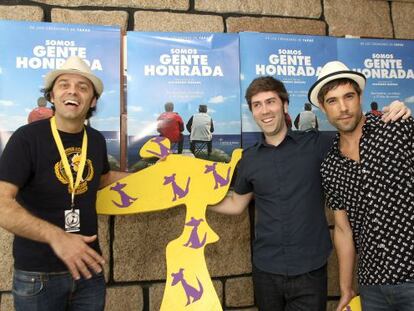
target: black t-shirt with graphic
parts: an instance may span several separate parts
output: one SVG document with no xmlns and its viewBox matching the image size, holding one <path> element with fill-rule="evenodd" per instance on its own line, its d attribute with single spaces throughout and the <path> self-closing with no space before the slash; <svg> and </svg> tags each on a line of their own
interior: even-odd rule
<svg viewBox="0 0 414 311">
<path fill-rule="evenodd" d="M 54 141 L 49 120 L 42 120 L 24 126 L 15 131 L 6 146 L 0 159 L 0 179 L 18 186 L 19 190 L 16 200 L 25 208 L 34 215 L 56 225 L 61 228 L 65 229 L 65 211 L 70 209 L 71 200 L 68 179 L 64 171 L 59 152 Z M 80 185 L 77 190 L 75 198 L 75 208 L 80 210 L 80 229 L 77 233 L 89 236 L 97 233 L 96 197 L 101 175 L 109 172 L 109 166 L 104 138 L 98 131 L 86 126 L 88 138 L 87 160 Z M 51 272 L 68 270 L 63 262 L 55 255 L 49 245 L 20 237 L 16 235 L 13 246 L 13 253 L 15 261 L 15 268 L 28 271 Z M 83 131 L 76 134 L 59 132 L 75 180 L 80 157 L 83 135 Z M 90 245 L 99 252 L 99 243 L 96 241 Z"/>
</svg>

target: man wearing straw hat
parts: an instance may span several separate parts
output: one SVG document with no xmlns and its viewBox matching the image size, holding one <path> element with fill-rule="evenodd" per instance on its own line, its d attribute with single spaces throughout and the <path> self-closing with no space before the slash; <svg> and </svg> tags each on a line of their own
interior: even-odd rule
<svg viewBox="0 0 414 311">
<path fill-rule="evenodd" d="M 355 293 L 352 287 L 352 280 L 355 257 L 355 253 L 359 254 L 358 267 L 358 279 L 363 311 L 389 311 L 394 310 L 405 311 L 414 310 L 414 120 L 410 118 L 386 124 L 377 116 L 370 114 L 364 116 L 362 112 L 362 94 L 365 86 L 366 78 L 361 73 L 349 70 L 342 62 L 334 61 L 326 64 L 322 69 L 316 82 L 309 91 L 309 100 L 325 113 L 330 123 L 339 130 L 331 150 L 321 166 L 322 180 L 329 208 L 334 210 L 335 223 L 334 240 L 338 256 L 341 296 L 337 311 L 342 310 Z"/>
<path fill-rule="evenodd" d="M 15 234 L 13 246 L 14 266 L 13 291 L 15 310 L 103 310 L 105 301 L 105 282 L 102 272 L 104 259 L 101 255 L 97 238 L 97 218 L 95 206 L 98 189 L 126 175 L 125 173 L 110 171 L 108 162 L 104 137 L 98 131 L 84 125 L 86 119 L 90 117 L 103 90 L 103 83 L 89 68 L 81 58 L 74 56 L 68 58 L 61 68 L 48 73 L 45 78 L 44 97 L 51 102 L 55 111 L 54 117 L 29 124 L 17 129 L 7 144 L 0 160 L 0 226 Z"/>
</svg>

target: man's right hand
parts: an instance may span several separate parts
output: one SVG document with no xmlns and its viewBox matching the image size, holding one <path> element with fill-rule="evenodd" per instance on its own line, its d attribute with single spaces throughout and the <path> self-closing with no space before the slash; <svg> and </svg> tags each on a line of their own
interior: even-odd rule
<svg viewBox="0 0 414 311">
<path fill-rule="evenodd" d="M 352 298 L 356 296 L 356 294 L 352 289 L 350 290 L 342 293 L 341 296 L 341 297 L 337 306 L 336 311 L 343 311 L 345 308 L 350 302 Z"/>
<path fill-rule="evenodd" d="M 102 271 L 102 267 L 105 262 L 104 258 L 98 254 L 95 250 L 91 248 L 88 244 L 96 240 L 97 236 L 86 236 L 77 234 L 73 234 L 62 231 L 53 238 L 50 244 L 57 256 L 65 263 L 74 279 L 78 280 L 81 276 L 87 279 L 92 277 L 91 271 L 98 273 Z"/>
<path fill-rule="evenodd" d="M 32 240 L 49 244 L 55 253 L 65 264 L 68 268 L 74 279 L 79 279 L 81 275 L 85 278 L 92 277 L 91 271 L 98 273 L 102 271 L 102 267 L 105 262 L 103 258 L 87 244 L 97 239 L 96 235 L 92 236 L 85 236 L 68 233 L 54 225 L 31 214 L 17 202 L 16 197 L 19 190 L 17 186 L 11 183 L 0 181 L 0 226 L 14 234 Z M 119 172 L 117 176 L 123 174 L 128 174 Z"/>
</svg>

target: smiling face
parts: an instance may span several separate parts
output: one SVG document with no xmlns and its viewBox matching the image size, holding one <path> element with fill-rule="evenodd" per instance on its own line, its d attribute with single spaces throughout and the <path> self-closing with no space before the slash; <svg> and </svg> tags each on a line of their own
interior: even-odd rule
<svg viewBox="0 0 414 311">
<path fill-rule="evenodd" d="M 50 94 L 51 101 L 55 107 L 55 112 L 56 120 L 60 122 L 69 122 L 83 124 L 85 120 L 88 111 L 90 107 L 95 107 L 96 103 L 96 98 L 94 94 L 94 87 L 90 80 L 78 74 L 63 74 L 58 77 L 54 83 L 53 88 Z"/>
<path fill-rule="evenodd" d="M 349 83 L 345 84 L 340 84 L 327 92 L 320 104 L 321 109 L 326 113 L 328 121 L 341 132 L 344 133 L 353 132 L 361 122 L 363 118 L 361 98 L 353 86 Z"/>
<path fill-rule="evenodd" d="M 287 129 L 285 121 L 285 113 L 287 113 L 287 102 L 283 102 L 275 91 L 267 91 L 258 93 L 252 97 L 251 102 L 251 108 L 254 119 L 263 132 L 267 141 L 273 137 L 285 132 Z"/>
</svg>

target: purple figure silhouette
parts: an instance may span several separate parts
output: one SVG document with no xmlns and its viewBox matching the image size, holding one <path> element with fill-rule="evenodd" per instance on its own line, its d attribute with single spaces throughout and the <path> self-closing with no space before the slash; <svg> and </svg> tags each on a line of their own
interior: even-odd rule
<svg viewBox="0 0 414 311">
<path fill-rule="evenodd" d="M 156 137 L 152 139 L 151 138 L 151 142 L 157 143 L 160 149 L 160 153 L 156 153 L 156 152 L 149 150 L 145 150 L 149 153 L 154 155 L 159 158 L 163 158 L 167 156 L 171 153 L 171 150 L 161 143 L 167 138 L 161 137 Z"/>
<path fill-rule="evenodd" d="M 198 220 L 191 216 L 191 220 L 185 224 L 185 225 L 194 227 L 193 228 L 191 232 L 189 239 L 183 246 L 188 247 L 190 247 L 196 249 L 200 248 L 204 245 L 206 241 L 206 237 L 207 233 L 204 234 L 204 238 L 201 242 L 198 235 L 198 228 L 201 222 L 205 220 L 201 219 L 198 219 Z"/>
<path fill-rule="evenodd" d="M 205 165 L 206 170 L 205 171 L 204 173 L 206 174 L 210 172 L 212 172 L 214 177 L 215 182 L 215 186 L 214 189 L 216 189 L 220 186 L 221 187 L 225 186 L 230 182 L 230 178 L 229 177 L 231 168 L 229 167 L 227 172 L 227 176 L 228 177 L 224 178 L 220 175 L 217 173 L 216 168 L 217 163 L 215 162 L 211 165 Z"/>
<path fill-rule="evenodd" d="M 191 177 L 188 177 L 186 187 L 184 191 L 180 186 L 178 186 L 175 180 L 175 178 L 176 174 L 174 173 L 170 176 L 164 176 L 164 181 L 163 185 L 166 185 L 170 183 L 172 184 L 172 188 L 173 190 L 174 196 L 172 200 L 173 201 L 177 200 L 177 196 L 178 198 L 182 198 L 184 197 L 188 194 L 189 190 L 189 185 Z"/>
<path fill-rule="evenodd" d="M 113 203 L 120 208 L 125 208 L 130 206 L 137 198 L 134 198 L 128 195 L 122 190 L 127 184 L 122 184 L 118 182 L 112 187 L 109 189 L 117 192 L 120 194 L 121 200 L 122 203 L 120 204 L 112 200 Z"/>
<path fill-rule="evenodd" d="M 173 279 L 171 285 L 174 286 L 180 282 L 181 282 L 187 298 L 187 301 L 186 306 L 190 304 L 195 302 L 201 298 L 203 294 L 203 287 L 201 283 L 198 278 L 197 278 L 199 290 L 198 290 L 187 283 L 187 282 L 184 278 L 183 273 L 184 269 L 182 268 L 181 267 L 177 273 L 172 273 L 171 275 Z M 193 297 L 192 302 L 191 301 L 191 297 L 192 299 Z"/>
</svg>

